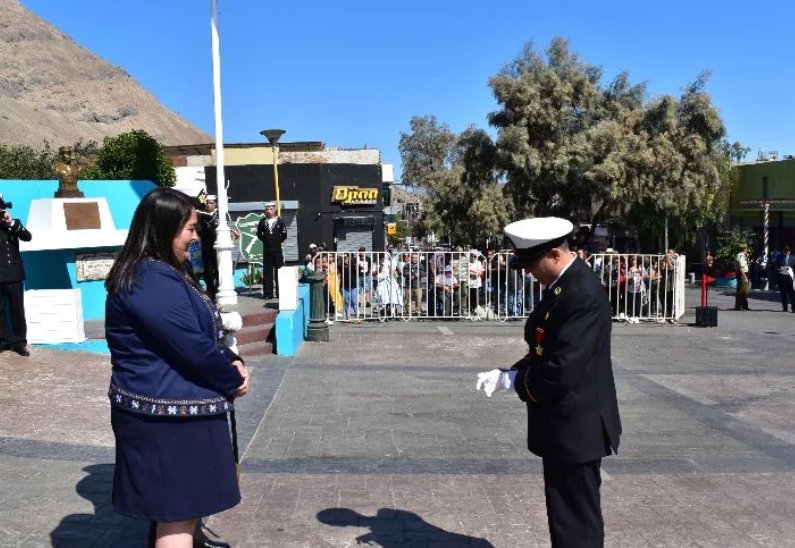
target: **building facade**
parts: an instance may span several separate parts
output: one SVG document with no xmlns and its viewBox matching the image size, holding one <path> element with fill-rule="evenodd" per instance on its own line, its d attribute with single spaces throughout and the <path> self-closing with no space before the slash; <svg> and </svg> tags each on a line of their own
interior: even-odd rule
<svg viewBox="0 0 795 548">
<path fill-rule="evenodd" d="M 768 204 L 768 241 L 771 249 L 780 248 L 787 244 L 795 247 L 795 158 L 786 155 L 781 161 L 773 157 L 752 162 L 738 164 L 734 167 L 739 173 L 731 192 L 729 208 L 729 226 L 734 230 L 754 231 L 761 243 L 763 237 L 765 204 Z"/>
<path fill-rule="evenodd" d="M 369 251 L 383 251 L 385 238 L 382 185 L 388 183 L 392 170 L 389 164 L 381 164 L 378 149 L 361 149 L 351 150 L 331 149 L 318 142 L 279 144 L 278 175 L 282 216 L 288 227 L 288 239 L 284 244 L 285 260 L 289 263 L 299 262 L 308 251 L 310 244 L 323 245 L 328 250 L 355 251 L 364 246 Z M 225 145 L 224 152 L 230 214 L 233 220 L 252 212 L 261 213 L 263 202 L 276 200 L 274 172 L 274 151 L 268 143 Z M 217 194 L 215 153 L 213 144 L 184 147 L 170 147 L 166 150 L 174 162 L 178 177 L 177 187 L 194 195 L 203 187 L 210 194 Z"/>
</svg>

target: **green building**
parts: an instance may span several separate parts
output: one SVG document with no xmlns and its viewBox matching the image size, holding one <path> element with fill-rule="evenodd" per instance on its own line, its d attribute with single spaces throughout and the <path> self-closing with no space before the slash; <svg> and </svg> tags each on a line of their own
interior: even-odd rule
<svg viewBox="0 0 795 548">
<path fill-rule="evenodd" d="M 766 159 L 738 164 L 734 168 L 740 172 L 730 196 L 729 213 L 729 224 L 732 230 L 748 230 L 758 234 L 758 247 L 760 252 L 763 240 L 765 203 L 768 208 L 769 248 L 773 249 L 788 244 L 795 247 L 795 157 L 786 155 L 781 161 L 773 154 Z"/>
</svg>

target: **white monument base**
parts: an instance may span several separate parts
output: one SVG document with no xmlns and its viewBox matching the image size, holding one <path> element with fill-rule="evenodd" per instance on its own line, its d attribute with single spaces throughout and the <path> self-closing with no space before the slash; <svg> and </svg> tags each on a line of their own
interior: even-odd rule
<svg viewBox="0 0 795 548">
<path fill-rule="evenodd" d="M 61 199 L 36 199 L 31 202 L 26 228 L 34 235 L 30 242 L 20 242 L 20 252 L 67 249 L 110 247 L 119 247 L 124 244 L 128 230 L 116 230 L 112 219 L 110 209 L 106 198 L 65 198 Z M 66 214 L 70 211 L 71 215 Z"/>
<path fill-rule="evenodd" d="M 81 294 L 80 289 L 65 289 L 63 290 L 26 290 L 25 295 L 25 311 L 27 322 L 27 338 L 29 343 L 35 344 L 79 343 L 86 340 L 84 328 Z"/>
</svg>

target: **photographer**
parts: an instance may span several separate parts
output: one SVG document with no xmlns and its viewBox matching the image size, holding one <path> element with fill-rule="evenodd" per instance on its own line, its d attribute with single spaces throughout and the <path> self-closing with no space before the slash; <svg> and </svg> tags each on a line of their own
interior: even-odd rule
<svg viewBox="0 0 795 548">
<path fill-rule="evenodd" d="M 13 219 L 8 211 L 12 206 L 11 202 L 6 202 L 0 194 L 0 351 L 11 349 L 18 354 L 26 357 L 30 355 L 27 346 L 23 283 L 25 273 L 19 250 L 19 241 L 30 241 L 32 237 L 29 231 L 23 227 L 19 219 Z M 6 320 L 6 307 L 10 311 L 11 329 L 9 332 Z"/>
</svg>

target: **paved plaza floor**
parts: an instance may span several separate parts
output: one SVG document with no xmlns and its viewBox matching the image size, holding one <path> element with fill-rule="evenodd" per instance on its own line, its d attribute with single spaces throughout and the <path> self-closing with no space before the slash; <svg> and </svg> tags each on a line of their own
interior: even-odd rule
<svg viewBox="0 0 795 548">
<path fill-rule="evenodd" d="M 243 453 L 240 506 L 212 518 L 209 526 L 237 548 L 350 547 L 365 544 L 387 548 L 549 547 L 540 461 L 526 450 L 526 410 L 515 395 L 487 397 L 475 391 L 476 372 L 510 365 L 525 352 L 521 322 L 397 322 L 332 326 L 330 343 L 305 343 L 295 359 L 269 357 L 251 362 L 252 390 L 238 408 Z M 604 459 L 603 503 L 608 547 L 641 548 L 649 547 L 784 548 L 795 546 L 795 344 L 795 314 L 781 313 L 776 294 L 752 293 L 750 312 L 731 312 L 732 297 L 715 294 L 711 297 L 721 310 L 717 329 L 691 327 L 692 307 L 679 325 L 614 324 L 613 355 L 624 433 L 618 455 Z M 116 516 L 109 505 L 114 452 L 106 393 L 109 376 L 109 357 L 34 348 L 28 360 L 5 352 L 0 359 L 0 547 L 31 548 L 48 546 L 92 548 L 144 546 L 145 524 Z M 695 304 L 697 291 L 688 291 L 688 304 Z"/>
</svg>

